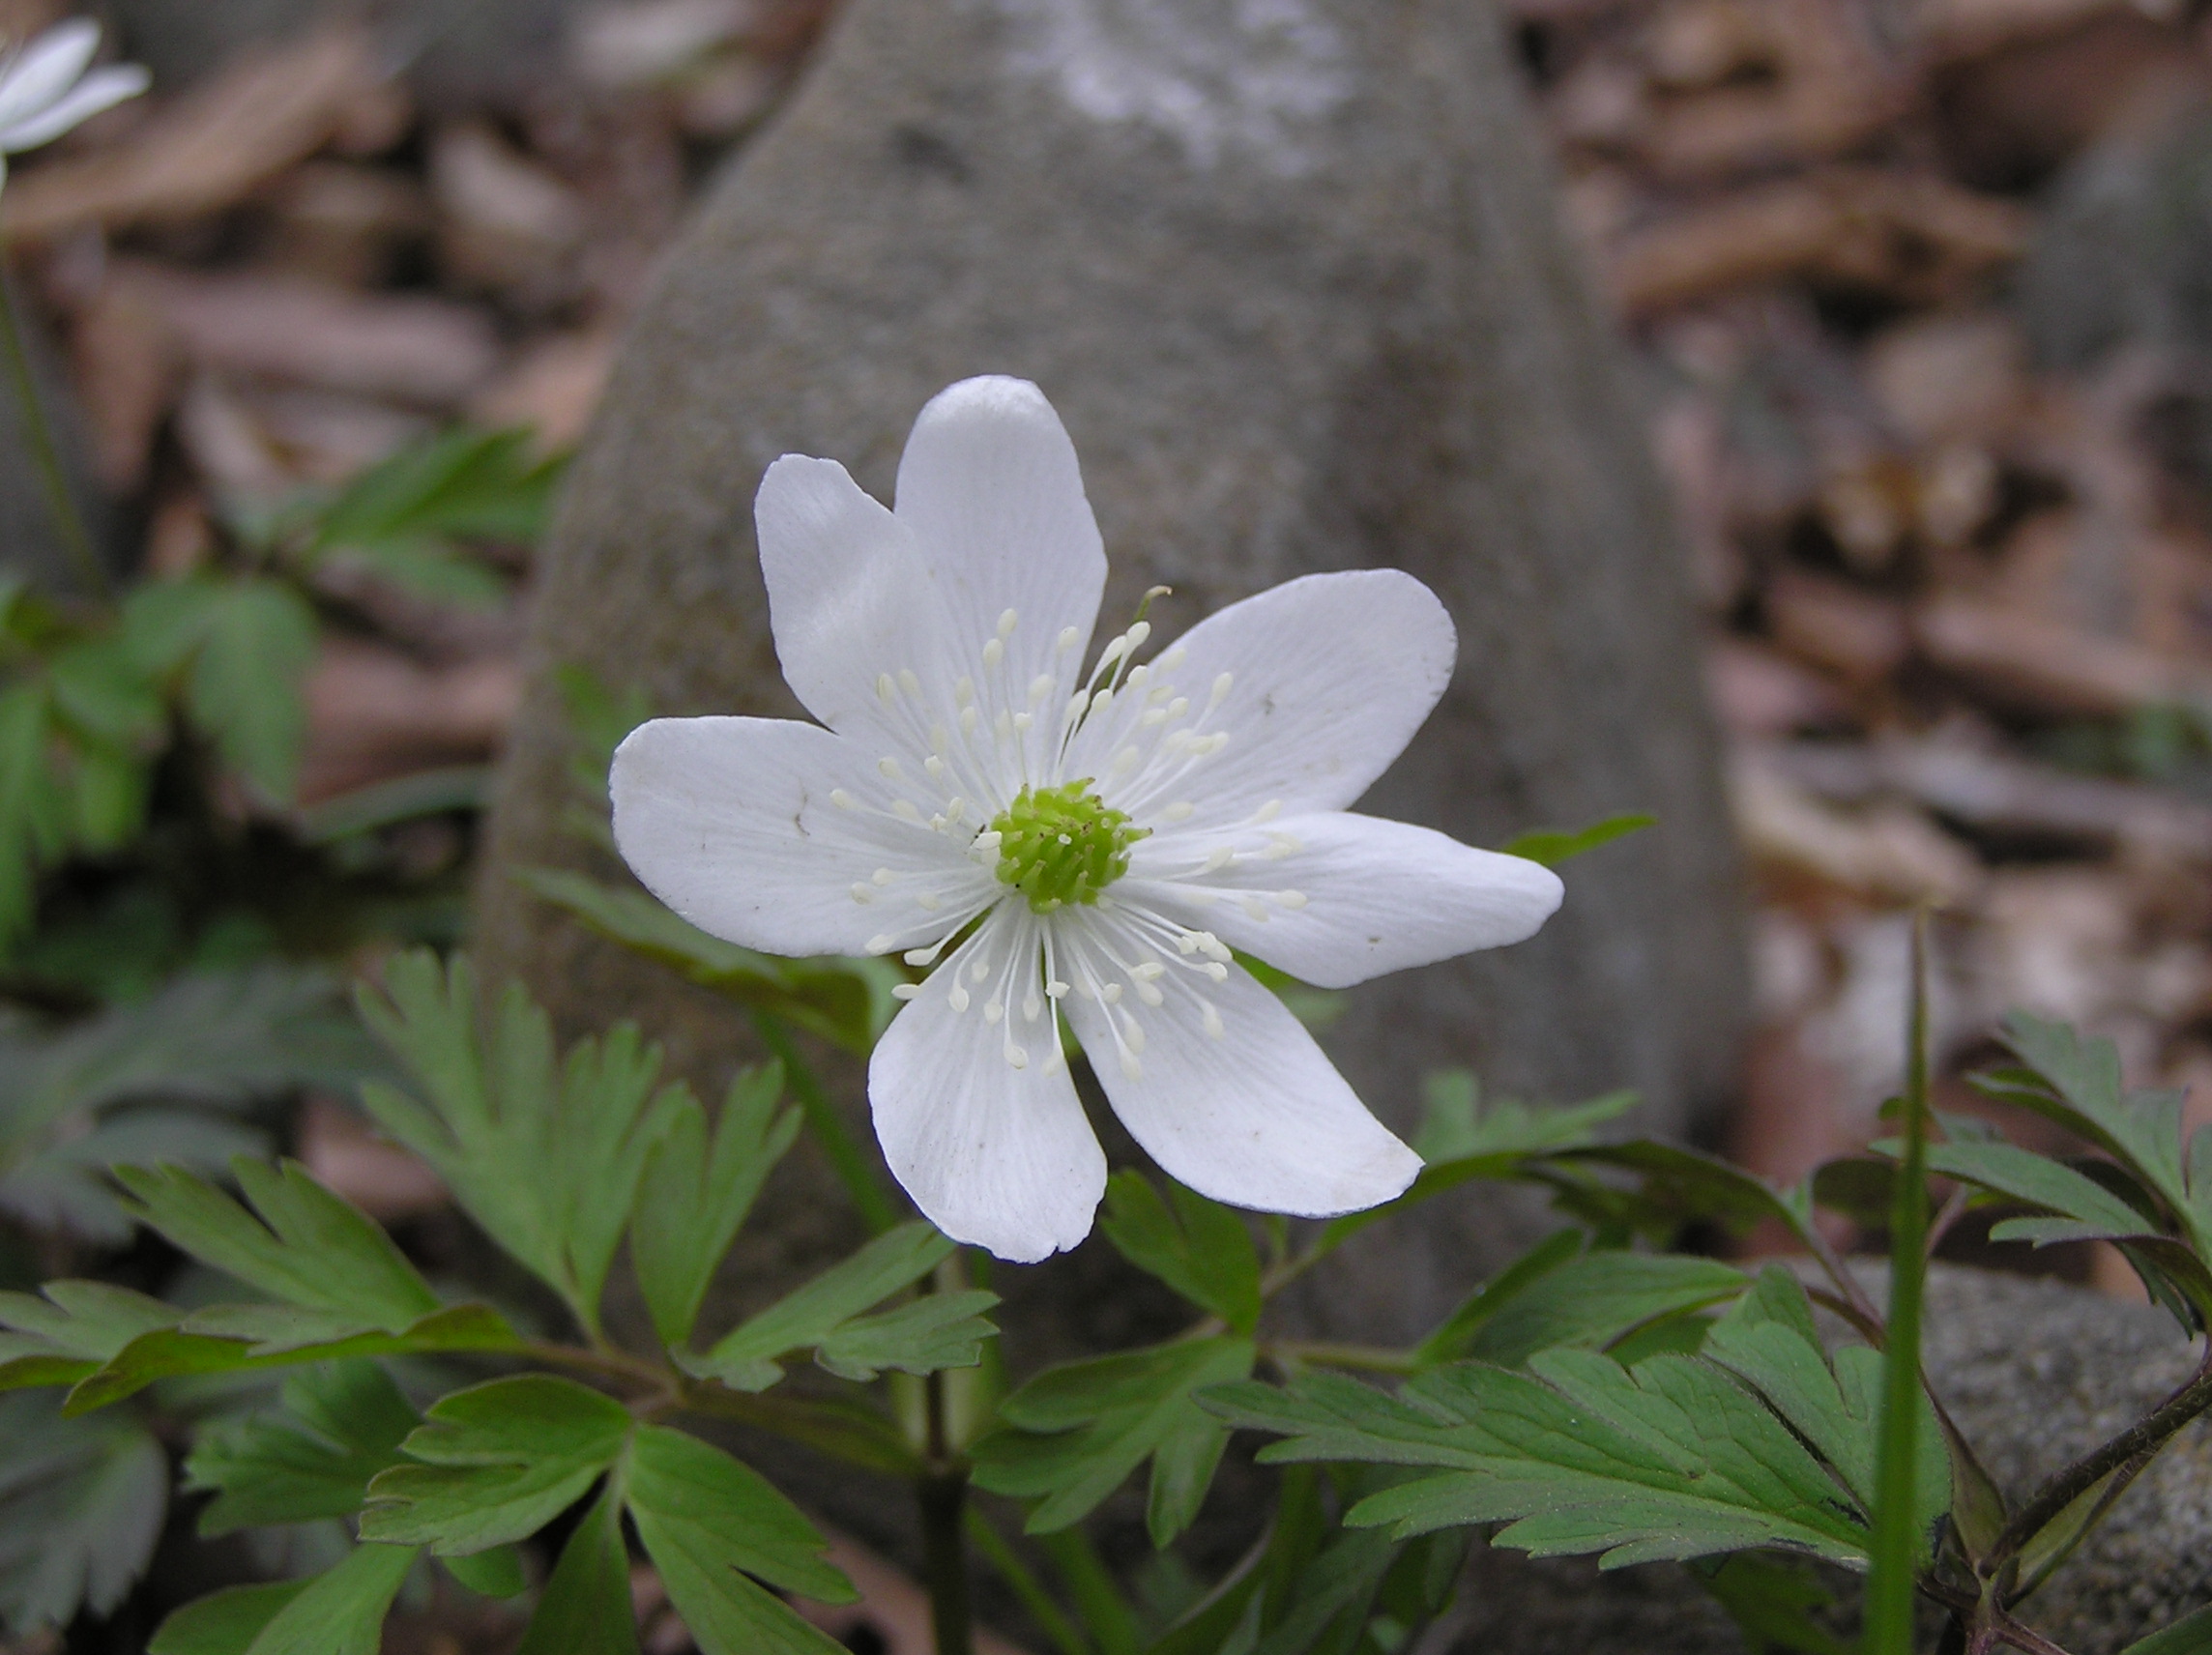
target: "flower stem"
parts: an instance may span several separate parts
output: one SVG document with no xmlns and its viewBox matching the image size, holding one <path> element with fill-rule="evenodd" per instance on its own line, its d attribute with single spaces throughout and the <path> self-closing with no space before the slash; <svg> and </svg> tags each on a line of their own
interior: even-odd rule
<svg viewBox="0 0 2212 1655">
<path fill-rule="evenodd" d="M 964 1531 L 968 1474 L 949 1450 L 944 1376 L 942 1372 L 926 1375 L 925 1387 L 930 1471 L 916 1481 L 924 1552 L 924 1579 L 929 1592 L 936 1655 L 973 1655 L 970 1599 Z"/>
<path fill-rule="evenodd" d="M 979 1508 L 970 1504 L 964 1516 L 969 1537 L 1062 1655 L 1093 1655 L 1093 1645 L 1052 1596 L 1037 1576 Z"/>
<path fill-rule="evenodd" d="M 11 385 L 20 412 L 27 449 L 45 494 L 55 532 L 90 594 L 104 601 L 112 598 L 111 583 L 79 512 L 64 470 L 51 425 L 30 369 L 11 282 L 5 269 L 5 247 L 0 246 L 0 355 L 4 355 Z"/>
<path fill-rule="evenodd" d="M 1928 1110 L 1927 912 L 1915 915 L 1904 1111 L 1905 1144 L 1894 1198 L 1890 1242 L 1891 1284 L 1883 1355 L 1881 1407 L 1878 1428 L 1874 1531 L 1863 1646 L 1870 1655 L 1909 1655 L 1912 1636 L 1916 1555 L 1920 1540 L 1915 1522 L 1916 1437 L 1921 1408 L 1920 1321 L 1929 1220 L 1926 1184 L 1926 1142 Z"/>
</svg>

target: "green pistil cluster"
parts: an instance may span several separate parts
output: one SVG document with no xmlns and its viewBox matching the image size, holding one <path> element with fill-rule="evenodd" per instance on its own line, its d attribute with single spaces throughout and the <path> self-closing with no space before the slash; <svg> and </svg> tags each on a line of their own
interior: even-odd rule
<svg viewBox="0 0 2212 1655">
<path fill-rule="evenodd" d="M 1102 890 L 1128 872 L 1128 850 L 1150 830 L 1133 827 L 1126 814 L 1104 805 L 1086 777 L 1053 788 L 1024 788 L 1009 806 L 988 825 L 998 835 L 996 874 L 1000 881 L 1022 891 L 1033 912 L 1046 915 L 1069 904 L 1093 904 Z"/>
</svg>

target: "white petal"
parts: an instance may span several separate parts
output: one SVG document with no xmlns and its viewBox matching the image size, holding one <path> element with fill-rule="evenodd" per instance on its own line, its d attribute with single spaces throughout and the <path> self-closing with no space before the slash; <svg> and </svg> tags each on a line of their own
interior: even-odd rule
<svg viewBox="0 0 2212 1655">
<path fill-rule="evenodd" d="M 1042 675 L 1054 681 L 1029 743 L 1033 758 L 1057 744 L 1059 722 L 1097 614 L 1107 568 L 1100 535 L 1085 492 L 1075 450 L 1057 415 L 1034 384 L 990 375 L 959 382 L 933 397 L 918 416 L 902 455 L 897 480 L 896 514 L 915 534 L 959 637 L 963 638 L 980 690 L 989 688 L 973 653 L 985 648 L 1009 611 L 1016 617 L 1014 631 L 1002 642 L 1003 663 L 991 673 L 1011 692 L 1010 712 L 1024 711 L 1030 686 Z M 1060 636 L 1070 626 L 1077 632 L 1072 646 L 1062 649 Z"/>
<path fill-rule="evenodd" d="M 926 1216 L 953 1239 L 984 1247 L 1000 1258 L 1028 1263 L 1075 1245 L 1088 1234 L 1106 1181 L 1106 1163 L 1058 1050 L 1057 1021 L 1047 1012 L 1034 1023 L 1020 1019 L 1020 1008 L 990 1023 L 982 1014 L 986 991 L 964 973 L 976 958 L 988 962 L 987 983 L 997 985 L 1010 964 L 1036 977 L 1034 923 L 1002 909 L 930 976 L 879 1041 L 869 1068 L 869 1092 L 876 1132 L 893 1175 Z M 966 1011 L 952 1011 L 949 991 L 958 982 L 970 989 Z M 1004 1056 L 1009 1038 L 1023 1046 L 1027 1063 L 1017 1069 Z"/>
<path fill-rule="evenodd" d="M 1378 975 L 1527 939 L 1558 908 L 1564 887 L 1552 870 L 1521 857 L 1469 847 L 1429 828 L 1342 811 L 1281 818 L 1239 833 L 1180 833 L 1141 841 L 1132 851 L 1130 876 L 1116 893 L 1124 902 L 1152 907 L 1318 987 L 1342 988 Z M 1209 851 L 1234 845 L 1239 854 L 1229 864 L 1206 871 Z"/>
<path fill-rule="evenodd" d="M 91 61 L 100 42 L 100 26 L 88 19 L 74 18 L 44 31 L 0 68 L 0 127 L 13 124 L 48 106 L 75 82 Z"/>
<path fill-rule="evenodd" d="M 20 120 L 0 126 L 0 152 L 16 153 L 44 145 L 109 107 L 143 93 L 151 83 L 149 72 L 139 65 L 121 65 L 98 69 L 57 101 Z"/>
<path fill-rule="evenodd" d="M 1220 983 L 1172 966 L 1156 982 L 1163 1003 L 1152 1008 L 1125 991 L 1115 1006 L 1077 992 L 1062 1002 L 1116 1114 L 1161 1169 L 1199 1193 L 1231 1205 L 1301 1216 L 1328 1216 L 1373 1206 L 1403 1193 L 1421 1168 L 1420 1159 L 1368 1112 L 1310 1035 L 1274 996 L 1234 964 Z M 1127 1053 L 1129 1020 L 1142 1029 L 1142 1054 Z M 1063 946 L 1062 959 L 1080 952 L 1095 967 L 1098 950 Z M 1208 1032 L 1204 1012 L 1210 1002 L 1222 1032 Z"/>
<path fill-rule="evenodd" d="M 883 785 L 854 743 L 800 721 L 733 717 L 654 719 L 631 733 L 617 749 L 610 775 L 615 840 L 625 859 L 649 889 L 687 921 L 718 937 L 769 952 L 795 956 L 863 952 L 872 939 L 890 937 L 898 947 L 946 935 L 997 893 L 998 886 L 942 835 L 882 813 Z M 836 789 L 855 797 L 857 808 L 841 810 L 831 799 Z M 924 912 L 914 899 L 926 889 L 941 907 Z M 874 884 L 879 867 L 894 876 L 888 886 Z"/>
<path fill-rule="evenodd" d="M 1087 725 L 1069 758 L 1070 773 L 1114 775 L 1113 757 L 1134 743 L 1146 759 L 1105 797 L 1145 824 L 1171 803 L 1188 801 L 1197 826 L 1233 824 L 1275 800 L 1289 813 L 1340 809 L 1355 800 L 1402 751 L 1449 682 L 1456 647 L 1454 626 L 1442 604 L 1418 580 L 1398 570 L 1375 569 L 1307 575 L 1231 605 L 1199 624 L 1179 641 L 1184 658 L 1169 669 L 1176 646 L 1164 651 L 1147 687 L 1151 699 L 1170 683 L 1192 704 L 1185 716 L 1149 730 L 1125 722 L 1142 714 L 1134 704 L 1095 731 Z M 1227 741 L 1210 755 L 1178 758 L 1170 745 L 1179 730 L 1194 735 L 1224 734 Z M 1207 710 L 1222 674 L 1230 677 L 1226 696 L 1209 714 Z"/>
<path fill-rule="evenodd" d="M 865 493 L 837 462 L 787 454 L 769 467 L 756 496 L 755 514 L 762 568 L 770 598 L 771 626 L 785 678 L 805 708 L 830 728 L 853 735 L 898 725 L 877 693 L 880 678 L 905 670 L 931 671 L 930 652 L 948 649 L 947 629 L 911 530 Z"/>
</svg>

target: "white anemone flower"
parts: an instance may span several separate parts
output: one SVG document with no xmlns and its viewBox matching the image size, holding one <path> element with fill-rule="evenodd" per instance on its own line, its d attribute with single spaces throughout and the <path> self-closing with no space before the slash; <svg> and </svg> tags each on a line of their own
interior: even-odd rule
<svg viewBox="0 0 2212 1655">
<path fill-rule="evenodd" d="M 894 511 L 873 501 L 836 462 L 787 454 L 767 471 L 755 506 L 774 641 L 788 684 L 820 723 L 733 716 L 655 719 L 624 740 L 611 770 L 616 843 L 647 887 L 693 925 L 777 955 L 895 953 L 929 972 L 880 1040 L 868 1071 L 873 1121 L 891 1172 L 946 1234 L 1022 1263 L 1075 1245 L 1090 1232 L 1107 1168 L 1062 1057 L 1062 1018 L 1088 1054 L 1112 1109 L 1159 1167 L 1200 1194 L 1247 1208 L 1319 1217 L 1370 1207 L 1404 1192 L 1422 1163 L 1366 1109 L 1292 1012 L 1234 959 L 1237 949 L 1330 989 L 1531 935 L 1561 901 L 1561 883 L 1544 866 L 1347 810 L 1402 750 L 1445 689 L 1456 653 L 1453 624 L 1427 587 L 1389 568 L 1309 575 L 1229 606 L 1140 664 L 1150 627 L 1139 620 L 1083 668 L 1107 567 L 1072 445 L 1047 400 L 1029 382 L 991 376 L 954 384 L 921 411 L 899 464 Z"/>
<path fill-rule="evenodd" d="M 151 82 L 147 70 L 134 64 L 104 67 L 86 73 L 98 48 L 102 31 L 90 19 L 74 18 L 54 26 L 0 59 L 0 183 L 6 178 L 6 157 L 46 145 L 100 112 L 145 91 Z"/>
</svg>

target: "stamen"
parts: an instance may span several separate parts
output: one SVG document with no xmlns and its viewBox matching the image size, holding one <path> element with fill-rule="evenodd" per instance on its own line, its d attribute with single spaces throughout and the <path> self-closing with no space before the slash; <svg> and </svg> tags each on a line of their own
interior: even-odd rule
<svg viewBox="0 0 2212 1655">
<path fill-rule="evenodd" d="M 1047 998 L 1056 1002 L 1065 998 L 1071 990 L 1071 985 L 1063 980 L 1055 979 L 1046 983 L 1044 992 Z"/>
<path fill-rule="evenodd" d="M 864 905 L 873 901 L 873 891 L 869 886 L 859 883 L 856 883 L 850 887 L 852 899 L 857 903 Z"/>
<path fill-rule="evenodd" d="M 1009 608 L 1002 613 L 997 625 L 997 635 L 1002 640 L 1010 638 L 1017 626 L 1019 618 L 1016 610 Z"/>
<path fill-rule="evenodd" d="M 1187 657 L 1187 646 L 1178 643 L 1157 659 L 1156 666 L 1163 672 L 1171 672 L 1179 668 Z"/>
<path fill-rule="evenodd" d="M 1293 911 L 1300 910 L 1307 906 L 1307 897 L 1301 891 L 1292 889 L 1275 892 L 1275 900 L 1280 907 Z"/>
<path fill-rule="evenodd" d="M 997 636 L 986 641 L 981 653 L 982 662 L 986 669 L 996 670 L 1004 659 L 1004 648 L 1003 641 Z"/>
<path fill-rule="evenodd" d="M 895 702 L 896 692 L 893 681 L 888 673 L 880 673 L 876 682 L 876 688 L 880 700 L 888 707 Z"/>
<path fill-rule="evenodd" d="M 905 821 L 920 826 L 923 820 L 917 806 L 909 799 L 902 798 L 893 801 L 892 810 L 894 815 Z"/>
<path fill-rule="evenodd" d="M 1206 874 L 1213 873 L 1229 866 L 1236 860 L 1237 854 L 1233 846 L 1219 846 L 1209 854 L 1201 871 Z"/>
<path fill-rule="evenodd" d="M 948 993 L 948 1002 L 952 1010 L 957 1014 L 965 1012 L 971 1002 L 971 997 L 965 985 L 955 981 Z"/>
<path fill-rule="evenodd" d="M 941 779 L 946 769 L 943 759 L 934 752 L 923 761 L 924 771 L 933 779 Z"/>
<path fill-rule="evenodd" d="M 1080 640 L 1080 634 L 1075 626 L 1070 625 L 1063 628 L 1058 636 L 1056 647 L 1058 652 L 1064 653 L 1076 647 Z"/>
<path fill-rule="evenodd" d="M 1162 812 L 1163 820 L 1172 823 L 1179 823 L 1188 819 L 1194 814 L 1195 806 L 1190 800 L 1171 802 Z"/>
<path fill-rule="evenodd" d="M 1010 1039 L 1004 1045 L 1003 1056 L 1009 1065 L 1018 1070 L 1027 1068 L 1028 1055 L 1026 1050 L 1016 1045 Z"/>
<path fill-rule="evenodd" d="M 1165 711 L 1168 718 L 1171 720 L 1181 717 L 1187 713 L 1190 705 L 1188 697 L 1175 696 L 1168 704 Z"/>
<path fill-rule="evenodd" d="M 1052 675 L 1040 673 L 1032 682 L 1029 692 L 1029 699 L 1033 705 L 1040 703 L 1054 690 L 1056 682 Z"/>
<path fill-rule="evenodd" d="M 921 992 L 921 986 L 908 983 L 900 983 L 893 986 L 890 991 L 893 998 L 903 1002 L 909 1002 L 917 998 Z"/>
<path fill-rule="evenodd" d="M 864 952 L 871 955 L 883 953 L 894 945 L 896 940 L 893 934 L 880 934 L 870 939 L 864 945 Z"/>
<path fill-rule="evenodd" d="M 1116 756 L 1113 766 L 1113 773 L 1118 775 L 1126 773 L 1135 768 L 1141 757 L 1139 749 L 1134 746 L 1127 746 Z"/>
<path fill-rule="evenodd" d="M 1263 825 L 1275 819 L 1282 811 L 1283 801 L 1277 798 L 1263 804 L 1248 820 L 1251 825 Z"/>
<path fill-rule="evenodd" d="M 958 724 L 964 736 L 972 736 L 977 727 L 979 716 L 977 708 L 972 704 L 962 708 L 958 715 Z"/>
<path fill-rule="evenodd" d="M 966 707 L 975 700 L 975 685 L 972 678 L 964 675 L 957 682 L 954 687 L 954 699 L 957 706 Z"/>
<path fill-rule="evenodd" d="M 1234 684 L 1234 674 L 1224 671 L 1217 676 L 1213 682 L 1209 697 L 1208 711 L 1214 710 L 1227 698 Z"/>
<path fill-rule="evenodd" d="M 875 885 L 879 886 L 888 886 L 893 883 L 895 876 L 888 867 L 879 867 L 874 872 L 871 877 Z"/>
<path fill-rule="evenodd" d="M 1125 1019 L 1124 1037 L 1131 1053 L 1141 1055 L 1145 1049 L 1146 1037 L 1143 1028 L 1134 1017 L 1130 1016 Z"/>
<path fill-rule="evenodd" d="M 1024 1019 L 1034 1023 L 1041 1015 L 1043 1003 L 1033 985 L 1025 998 L 1023 1004 Z"/>
<path fill-rule="evenodd" d="M 830 797 L 831 803 L 839 809 L 850 810 L 856 808 L 856 802 L 852 795 L 844 789 L 831 789 Z"/>
<path fill-rule="evenodd" d="M 1247 916 L 1257 922 L 1266 922 L 1269 916 L 1266 907 L 1259 896 L 1247 896 L 1241 899 L 1240 906 Z"/>
<path fill-rule="evenodd" d="M 1145 961 L 1131 968 L 1130 976 L 1143 981 L 1154 981 L 1165 974 L 1166 967 L 1157 961 Z"/>
<path fill-rule="evenodd" d="M 1217 1007 L 1211 1002 L 1201 999 L 1200 1003 L 1203 1009 L 1202 1025 L 1206 1033 L 1215 1039 L 1224 1038 L 1225 1028 Z"/>
<path fill-rule="evenodd" d="M 878 770 L 888 779 L 904 782 L 903 770 L 895 758 L 887 756 L 879 760 Z"/>
<path fill-rule="evenodd" d="M 938 912 L 942 907 L 942 901 L 936 894 L 924 891 L 917 894 L 915 899 L 917 905 L 926 912 Z"/>
<path fill-rule="evenodd" d="M 978 984 L 985 979 L 989 972 L 989 965 L 985 959 L 978 957 L 970 965 L 970 978 Z"/>
<path fill-rule="evenodd" d="M 1121 985 L 1118 983 L 1106 983 L 1099 991 L 1099 998 L 1106 1003 L 1110 1005 L 1118 1004 L 1122 995 Z"/>
<path fill-rule="evenodd" d="M 921 687 L 917 674 L 910 668 L 902 668 L 897 676 L 899 687 L 909 696 L 918 699 L 921 692 Z"/>
<path fill-rule="evenodd" d="M 988 1025 L 998 1025 L 1004 1013 L 1004 1006 L 999 1000 L 994 999 L 986 1002 L 984 1009 L 984 1019 Z"/>
<path fill-rule="evenodd" d="M 910 949 L 902 956 L 909 966 L 925 967 L 933 964 L 950 940 L 949 936 L 925 948 Z"/>
</svg>

